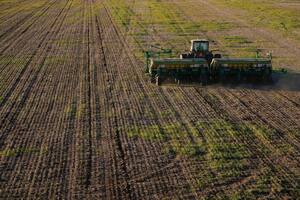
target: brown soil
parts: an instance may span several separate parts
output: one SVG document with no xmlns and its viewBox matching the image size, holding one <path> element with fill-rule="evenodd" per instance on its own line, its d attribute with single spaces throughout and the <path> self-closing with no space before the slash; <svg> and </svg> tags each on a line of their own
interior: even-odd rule
<svg viewBox="0 0 300 200">
<path fill-rule="evenodd" d="M 54 0 L 31 7 L 17 1 L 0 8 L 4 10 L 17 8 L 0 16 L 0 42 L 0 199 L 7 199 L 164 199 L 234 198 L 299 198 L 300 172 L 300 101 L 299 74 L 289 73 L 290 78 L 278 76 L 275 85 L 267 86 L 239 85 L 187 86 L 168 86 L 158 87 L 149 83 L 148 79 L 143 72 L 143 62 L 135 56 L 135 52 L 142 50 L 141 44 L 132 37 L 133 26 L 125 31 L 112 15 L 112 11 L 108 4 L 98 0 L 79 1 L 75 0 Z M 283 40 L 278 34 L 265 29 L 254 29 L 234 13 L 214 7 L 208 2 L 200 0 L 193 10 L 203 6 L 210 10 L 215 9 L 215 18 L 223 17 L 241 24 L 242 28 L 232 32 L 252 38 L 263 38 L 268 49 L 272 49 L 281 56 L 280 49 L 286 48 L 285 57 L 291 69 L 299 69 L 300 65 L 298 44 L 287 38 Z M 166 39 L 174 37 L 168 32 L 159 32 L 159 26 L 153 26 L 152 33 L 148 35 L 149 41 L 167 43 Z M 187 19 L 196 20 L 198 16 L 180 10 L 181 1 L 172 1 Z M 198 35 L 219 38 L 218 33 L 211 31 Z M 185 36 L 177 43 L 187 43 L 191 36 Z M 141 8 L 133 7 L 133 11 L 138 12 Z M 195 147 L 200 148 L 195 152 L 191 152 Z"/>
</svg>

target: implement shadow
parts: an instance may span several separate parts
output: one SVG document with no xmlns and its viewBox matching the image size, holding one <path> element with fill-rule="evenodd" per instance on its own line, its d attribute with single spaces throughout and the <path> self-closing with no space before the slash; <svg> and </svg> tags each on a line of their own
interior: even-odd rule
<svg viewBox="0 0 300 200">
<path fill-rule="evenodd" d="M 193 83 L 188 80 L 183 80 L 179 85 L 175 84 L 164 84 L 163 82 L 162 86 L 169 86 L 186 87 L 217 88 L 219 87 L 231 89 L 248 89 L 261 90 L 268 91 L 272 90 L 274 91 L 278 90 L 293 91 L 297 92 L 300 91 L 300 72 L 290 71 L 286 72 L 288 73 L 276 73 L 276 72 L 272 74 L 272 81 L 271 83 L 261 82 L 259 80 L 253 81 L 248 81 L 238 82 L 227 80 L 227 82 L 222 82 L 210 83 L 206 86 L 202 86 L 199 82 L 193 82 Z"/>
<path fill-rule="evenodd" d="M 271 90 L 275 90 L 296 91 L 294 92 L 300 91 L 300 73 L 298 72 L 288 71 L 290 72 L 284 73 L 273 73 L 272 76 L 272 82 L 270 83 L 265 83 L 257 81 L 255 82 L 245 82 L 236 84 L 232 83 L 226 84 L 222 84 L 223 87 L 231 88 L 235 89 L 241 88 L 248 89 L 263 90 L 267 91 Z"/>
</svg>

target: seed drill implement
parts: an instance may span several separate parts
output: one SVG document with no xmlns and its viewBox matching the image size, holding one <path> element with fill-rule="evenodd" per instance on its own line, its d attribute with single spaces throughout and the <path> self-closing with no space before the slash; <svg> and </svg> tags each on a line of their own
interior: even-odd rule
<svg viewBox="0 0 300 200">
<path fill-rule="evenodd" d="M 271 81 L 272 77 L 272 58 L 271 54 L 266 58 L 260 58 L 258 54 L 255 58 L 222 58 L 221 54 L 214 54 L 209 48 L 209 41 L 205 39 L 198 39 L 194 40 L 191 40 L 191 47 L 189 52 L 181 54 L 178 58 L 164 58 L 167 56 L 171 56 L 173 50 L 167 49 L 162 49 L 158 48 L 158 51 L 145 51 L 145 71 L 150 77 L 150 81 L 159 85 L 167 79 L 174 79 L 177 84 L 184 79 L 195 80 L 205 85 L 211 82 L 216 82 L 220 81 L 224 82 L 233 80 L 240 81 L 246 79 L 253 79 L 261 81 Z"/>
</svg>

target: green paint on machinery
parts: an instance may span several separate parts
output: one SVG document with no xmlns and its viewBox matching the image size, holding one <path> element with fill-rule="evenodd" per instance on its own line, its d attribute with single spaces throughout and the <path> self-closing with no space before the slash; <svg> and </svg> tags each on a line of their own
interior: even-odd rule
<svg viewBox="0 0 300 200">
<path fill-rule="evenodd" d="M 270 81 L 272 78 L 272 72 L 274 71 L 272 68 L 272 57 L 271 53 L 267 58 L 260 58 L 258 52 L 256 58 L 224 58 L 219 54 L 213 54 L 213 51 L 209 51 L 209 41 L 205 39 L 191 40 L 191 50 L 187 53 L 181 54 L 179 58 L 170 58 L 173 50 L 169 49 L 163 49 L 155 47 L 159 51 L 148 51 L 144 52 L 146 61 L 145 66 L 145 71 L 150 77 L 150 81 L 159 85 L 167 78 L 174 78 L 177 83 L 184 79 L 196 80 L 205 85 L 210 82 L 234 80 L 239 81 L 246 78 L 256 79 L 262 81 Z M 164 55 L 164 58 L 160 57 Z M 167 55 L 169 58 L 165 58 Z"/>
</svg>

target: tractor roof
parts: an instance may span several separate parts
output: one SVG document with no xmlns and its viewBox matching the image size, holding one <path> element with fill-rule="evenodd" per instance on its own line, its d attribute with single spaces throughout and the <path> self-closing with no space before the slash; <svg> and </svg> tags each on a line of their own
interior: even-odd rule
<svg viewBox="0 0 300 200">
<path fill-rule="evenodd" d="M 195 39 L 191 40 L 191 42 L 209 42 L 209 40 L 205 39 Z"/>
</svg>

